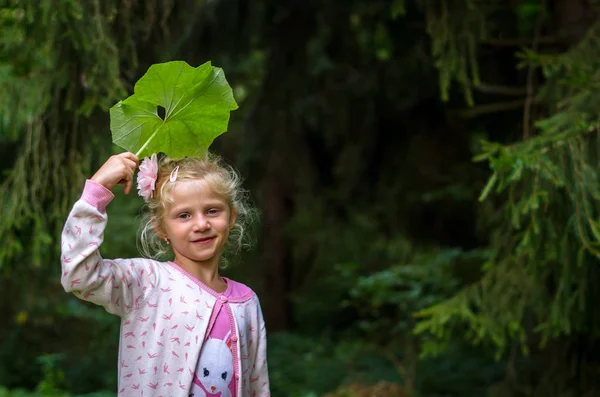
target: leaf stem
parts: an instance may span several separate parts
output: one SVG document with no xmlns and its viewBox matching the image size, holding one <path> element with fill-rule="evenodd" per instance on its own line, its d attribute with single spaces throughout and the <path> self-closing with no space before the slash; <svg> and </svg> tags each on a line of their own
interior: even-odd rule
<svg viewBox="0 0 600 397">
<path fill-rule="evenodd" d="M 146 141 L 135 154 L 138 159 L 143 150 L 147 147 L 149 143 L 157 134 L 160 130 L 164 124 L 164 121 L 156 130 Z"/>
</svg>

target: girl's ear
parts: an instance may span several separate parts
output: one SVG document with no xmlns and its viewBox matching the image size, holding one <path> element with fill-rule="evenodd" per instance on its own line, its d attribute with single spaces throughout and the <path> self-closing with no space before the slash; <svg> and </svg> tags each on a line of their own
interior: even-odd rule
<svg viewBox="0 0 600 397">
<path fill-rule="evenodd" d="M 151 222 L 153 227 L 156 234 L 159 238 L 163 239 L 167 236 L 159 221 L 157 220 L 152 220 Z"/>
<path fill-rule="evenodd" d="M 237 212 L 236 210 L 232 208 L 231 210 L 229 226 L 231 229 L 235 223 L 235 221 L 237 218 Z"/>
</svg>

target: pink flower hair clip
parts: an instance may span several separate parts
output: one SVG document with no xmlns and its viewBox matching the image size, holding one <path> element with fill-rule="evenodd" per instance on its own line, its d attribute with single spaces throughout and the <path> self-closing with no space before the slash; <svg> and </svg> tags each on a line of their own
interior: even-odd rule
<svg viewBox="0 0 600 397">
<path fill-rule="evenodd" d="M 137 178 L 138 186 L 138 193 L 147 203 L 153 196 L 153 191 L 155 190 L 158 173 L 158 163 L 157 156 L 154 152 L 149 159 L 147 156 L 140 164 Z"/>
</svg>

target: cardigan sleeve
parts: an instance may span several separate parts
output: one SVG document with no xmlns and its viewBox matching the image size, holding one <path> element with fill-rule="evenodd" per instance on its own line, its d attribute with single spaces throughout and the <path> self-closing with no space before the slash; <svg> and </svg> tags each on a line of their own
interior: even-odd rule
<svg viewBox="0 0 600 397">
<path fill-rule="evenodd" d="M 256 343 L 253 344 L 251 348 L 253 350 L 250 355 L 254 357 L 254 362 L 252 366 L 252 370 L 250 378 L 250 395 L 258 397 L 270 397 L 270 387 L 268 371 L 267 356 L 267 335 L 265 322 L 258 297 L 255 296 L 257 308 L 258 322 L 258 337 Z"/>
<path fill-rule="evenodd" d="M 106 207 L 114 197 L 110 191 L 93 181 L 87 180 L 81 197 L 74 205 L 65 223 L 61 237 L 61 263 L 62 267 L 61 284 L 66 292 L 73 292 L 78 298 L 102 306 L 109 312 L 123 317 L 139 306 L 157 285 L 157 263 L 147 259 L 124 259 L 106 260 L 101 257 L 99 250 L 102 243 L 107 222 Z"/>
</svg>

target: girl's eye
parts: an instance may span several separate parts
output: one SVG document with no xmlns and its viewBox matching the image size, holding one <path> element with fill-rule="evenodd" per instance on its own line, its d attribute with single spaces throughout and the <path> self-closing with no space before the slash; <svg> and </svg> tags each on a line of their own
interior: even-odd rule
<svg viewBox="0 0 600 397">
<path fill-rule="evenodd" d="M 185 213 L 181 214 L 178 217 L 181 219 L 187 219 L 191 216 L 189 214 Z"/>
<path fill-rule="evenodd" d="M 218 212 L 218 210 L 214 209 L 210 209 L 208 212 L 209 215 L 216 215 Z"/>
</svg>

